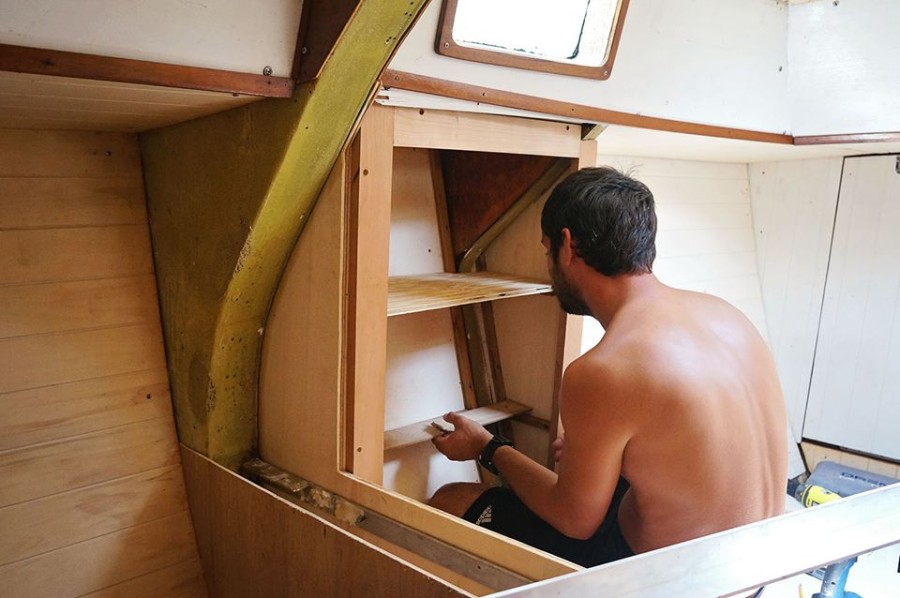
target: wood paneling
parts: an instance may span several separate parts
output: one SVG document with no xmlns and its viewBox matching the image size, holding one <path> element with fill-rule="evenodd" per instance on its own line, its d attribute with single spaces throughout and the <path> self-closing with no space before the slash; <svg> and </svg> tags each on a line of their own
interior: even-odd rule
<svg viewBox="0 0 900 598">
<path fill-rule="evenodd" d="M 176 564 L 108 587 L 104 589 L 86 594 L 86 598 L 127 598 L 137 596 L 162 596 L 166 598 L 207 598 L 207 589 L 199 557 L 194 557 Z"/>
<path fill-rule="evenodd" d="M 0 508 L 0 527 L 5 531 L 0 540 L 0 565 L 27 558 L 139 524 L 182 512 L 186 504 L 181 467 L 176 464 L 146 471 L 78 489 L 53 494 L 46 497 Z"/>
<path fill-rule="evenodd" d="M 62 441 L 42 444 L 0 453 L 0 475 L 5 481 L 0 490 L 0 506 L 10 505 L 152 469 L 177 464 L 176 441 L 171 419 L 165 417 L 66 439 Z"/>
<path fill-rule="evenodd" d="M 135 276 L 69 282 L 6 286 L 0 286 L 0 303 L 4 308 L 5 319 L 0 320 L 0 339 L 21 336 L 115 326 L 154 323 L 159 321 L 155 278 L 150 274 Z"/>
<path fill-rule="evenodd" d="M 0 136 L 0 176 L 7 177 L 99 177 L 140 176 L 140 153 L 132 135 L 120 134 L 43 130 L 39 131 L 23 130 L 3 130 Z"/>
<path fill-rule="evenodd" d="M 0 412 L 0 530 L 0 574 L 3 596 L 74 596 L 99 591 L 108 596 L 205 595 L 181 474 L 164 357 L 137 142 L 134 137 L 116 134 L 0 130 Z"/>
<path fill-rule="evenodd" d="M 137 325 L 53 334 L 19 337 L 0 341 L 0 360 L 3 369 L 0 378 L 0 393 L 10 392 L 100 377 L 165 367 L 159 323 Z"/>
<path fill-rule="evenodd" d="M 0 213 L 0 229 L 17 228 L 42 228 L 72 226 L 103 226 L 107 225 L 144 224 L 147 218 L 142 180 L 138 177 L 122 177 L 112 178 L 93 178 L 59 177 L 39 179 L 29 178 L 0 178 L 0 197 L 4 198 L 5 209 Z"/>
<path fill-rule="evenodd" d="M 208 92 L 146 85 L 10 72 L 0 72 L 0 127 L 15 129 L 43 129 L 139 132 L 174 124 L 246 104 L 262 98 L 219 92 Z"/>
<path fill-rule="evenodd" d="M 61 596 L 79 596 L 192 559 L 196 553 L 189 512 L 183 511 L 177 514 L 124 529 L 0 567 L 0 576 L 4 581 L 4 591 L 8 591 L 10 596 L 27 596 L 31 598 L 57 598 Z M 156 588 L 144 595 L 153 597 Z"/>
<path fill-rule="evenodd" d="M 152 273 L 153 269 L 152 260 L 149 250 L 149 234 L 146 225 L 124 225 L 95 228 L 73 228 L 6 231 L 0 238 L 0 283 L 31 283 L 113 277 Z"/>
<path fill-rule="evenodd" d="M 450 596 L 469 595 L 418 569 L 409 566 L 402 561 L 255 485 L 188 449 L 182 448 L 182 456 L 193 515 L 211 594 L 218 597 L 271 596 Z"/>
<path fill-rule="evenodd" d="M 4 416 L 3 433 L 0 437 L 0 451 L 83 434 L 152 419 L 172 416 L 171 400 L 166 372 L 162 366 L 157 369 L 51 385 L 20 391 L 0 394 L 0 411 Z"/>
</svg>

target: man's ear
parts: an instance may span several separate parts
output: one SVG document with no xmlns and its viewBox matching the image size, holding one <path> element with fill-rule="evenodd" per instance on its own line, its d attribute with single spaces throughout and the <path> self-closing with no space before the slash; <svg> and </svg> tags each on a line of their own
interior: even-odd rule
<svg viewBox="0 0 900 598">
<path fill-rule="evenodd" d="M 574 249 L 571 231 L 567 228 L 562 228 L 561 231 L 560 246 L 558 254 L 558 262 L 568 264 L 577 257 L 577 255 Z"/>
</svg>

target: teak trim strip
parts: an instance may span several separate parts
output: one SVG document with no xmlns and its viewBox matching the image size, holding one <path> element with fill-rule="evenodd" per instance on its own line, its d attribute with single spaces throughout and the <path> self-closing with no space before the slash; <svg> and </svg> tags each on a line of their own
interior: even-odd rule
<svg viewBox="0 0 900 598">
<path fill-rule="evenodd" d="M 269 76 L 206 68 L 170 64 L 138 60 L 4 44 L 0 44 L 0 71 L 149 85 L 267 97 L 290 98 L 294 90 L 294 82 L 290 78 Z"/>
<path fill-rule="evenodd" d="M 506 107 L 562 116 L 590 122 L 597 122 L 695 135 L 790 145 L 794 143 L 793 137 L 788 135 L 700 124 L 615 111 L 590 106 L 531 96 L 523 94 L 450 81 L 411 73 L 387 69 L 381 82 L 385 88 L 396 88 Z"/>
</svg>

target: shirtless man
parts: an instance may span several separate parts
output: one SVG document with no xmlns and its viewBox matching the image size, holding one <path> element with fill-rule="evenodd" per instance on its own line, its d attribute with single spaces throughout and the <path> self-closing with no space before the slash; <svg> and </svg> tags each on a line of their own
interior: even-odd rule
<svg viewBox="0 0 900 598">
<path fill-rule="evenodd" d="M 736 308 L 713 296 L 671 288 L 658 281 L 651 270 L 655 254 L 656 219 L 652 194 L 645 185 L 611 169 L 595 168 L 577 171 L 555 188 L 544 208 L 541 225 L 553 287 L 564 311 L 595 317 L 605 329 L 603 340 L 565 369 L 559 397 L 560 416 L 566 436 L 555 441 L 558 475 L 505 444 L 499 444 L 487 429 L 453 412 L 444 416 L 455 430 L 434 439 L 435 447 L 452 460 L 478 459 L 497 470 L 510 488 L 490 488 L 480 484 L 458 483 L 442 487 L 431 500 L 431 505 L 585 566 L 593 566 L 773 516 L 782 512 L 787 478 L 786 413 L 772 355 L 752 324 Z"/>
</svg>

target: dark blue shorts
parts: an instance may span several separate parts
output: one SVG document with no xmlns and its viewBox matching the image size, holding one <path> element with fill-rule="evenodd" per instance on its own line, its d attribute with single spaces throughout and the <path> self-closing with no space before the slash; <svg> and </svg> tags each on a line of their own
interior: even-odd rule
<svg viewBox="0 0 900 598">
<path fill-rule="evenodd" d="M 464 514 L 464 519 L 473 523 L 586 567 L 594 566 L 635 555 L 624 539 L 618 524 L 618 507 L 630 484 L 621 477 L 606 516 L 598 529 L 591 538 L 581 540 L 568 537 L 558 531 L 527 508 L 510 489 L 502 487 L 494 487 L 482 493 Z"/>
</svg>

